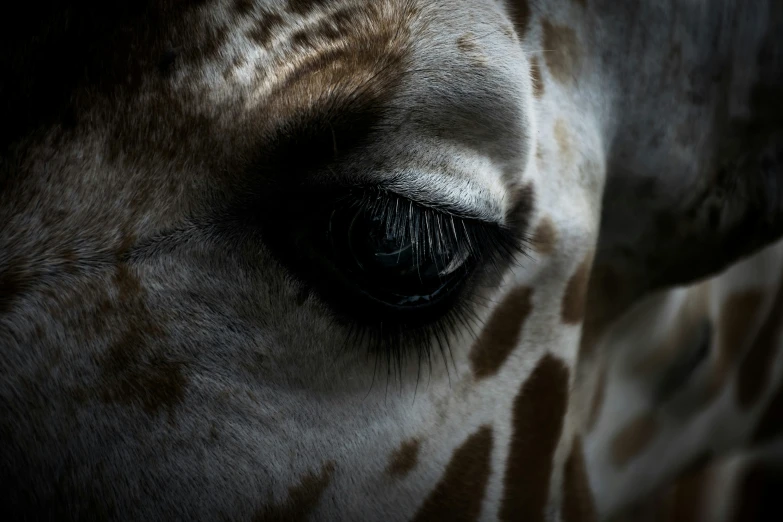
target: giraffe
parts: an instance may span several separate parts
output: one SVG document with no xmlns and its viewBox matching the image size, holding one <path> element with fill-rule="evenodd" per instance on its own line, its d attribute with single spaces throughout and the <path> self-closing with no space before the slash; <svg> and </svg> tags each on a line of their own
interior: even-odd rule
<svg viewBox="0 0 783 522">
<path fill-rule="evenodd" d="M 627 311 L 601 339 L 602 366 L 599 389 L 588 420 L 584 446 L 599 513 L 623 513 L 630 521 L 657 514 L 652 520 L 734 521 L 779 519 L 782 512 L 773 497 L 764 499 L 765 486 L 772 495 L 774 485 L 779 486 L 783 429 L 781 413 L 783 382 L 782 334 L 783 294 L 783 242 L 779 241 L 706 280 L 654 293 Z"/>
<path fill-rule="evenodd" d="M 781 8 L 773 1 L 660 2 L 594 0 L 377 0 L 152 0 L 137 2 L 25 5 L 18 16 L 4 18 L 0 184 L 0 480 L 3 509 L 22 519 L 216 520 L 593 520 L 607 517 L 665 486 L 685 463 L 678 461 L 634 489 L 607 488 L 602 435 L 625 420 L 604 413 L 591 431 L 589 419 L 618 329 L 651 294 L 712 276 L 781 236 L 778 139 Z"/>
</svg>

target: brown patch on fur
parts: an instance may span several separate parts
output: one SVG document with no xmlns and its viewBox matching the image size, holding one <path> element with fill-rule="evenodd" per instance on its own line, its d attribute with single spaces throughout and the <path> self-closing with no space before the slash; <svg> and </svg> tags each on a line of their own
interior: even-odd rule
<svg viewBox="0 0 783 522">
<path fill-rule="evenodd" d="M 576 324 L 583 320 L 584 315 L 586 298 L 592 261 L 592 255 L 588 254 L 568 281 L 562 300 L 561 311 L 562 321 L 567 324 Z"/>
<path fill-rule="evenodd" d="M 180 404 L 184 398 L 188 380 L 185 374 L 183 363 L 168 359 L 156 354 L 147 355 L 146 348 L 147 339 L 156 335 L 155 329 L 151 327 L 147 332 L 127 332 L 100 357 L 99 362 L 102 381 L 98 390 L 100 399 L 107 403 L 119 403 L 127 406 L 140 405 L 149 415 L 156 415 L 162 410 L 167 410 L 171 420 L 176 405 Z"/>
<path fill-rule="evenodd" d="M 493 312 L 470 351 L 470 358 L 474 375 L 479 380 L 496 374 L 518 343 L 521 330 L 528 316 L 532 310 L 531 296 L 533 291 L 527 287 L 517 287 L 510 292 Z"/>
<path fill-rule="evenodd" d="M 235 11 L 238 15 L 243 16 L 250 14 L 253 11 L 254 5 L 252 0 L 234 0 L 234 7 Z"/>
<path fill-rule="evenodd" d="M 300 480 L 299 484 L 289 487 L 287 500 L 281 504 L 262 507 L 253 518 L 254 522 L 294 522 L 307 520 L 319 502 L 323 493 L 328 486 L 335 468 L 335 463 L 331 460 L 323 464 L 319 475 L 309 472 Z"/>
<path fill-rule="evenodd" d="M 116 289 L 116 301 L 106 300 L 101 306 L 103 313 L 108 314 L 113 310 L 123 318 L 121 334 L 96 359 L 100 373 L 100 380 L 90 387 L 102 402 L 127 406 L 140 406 L 148 415 L 155 416 L 163 410 L 168 411 L 169 421 L 173 420 L 174 408 L 183 401 L 188 381 L 185 364 L 168 356 L 160 350 L 161 341 L 166 335 L 161 325 L 164 316 L 152 317 L 145 303 L 146 292 L 132 267 L 125 263 L 119 263 L 113 278 Z M 96 325 L 96 329 L 105 325 Z"/>
<path fill-rule="evenodd" d="M 532 57 L 530 61 L 530 71 L 534 96 L 537 98 L 541 98 L 544 93 L 544 84 L 542 79 L 541 74 L 539 63 L 537 57 Z"/>
<path fill-rule="evenodd" d="M 191 51 L 188 47 L 183 52 L 182 56 L 186 61 L 188 57 L 192 59 L 194 63 L 205 62 L 219 55 L 220 50 L 224 48 L 228 40 L 229 34 L 229 27 L 225 26 L 216 27 L 209 24 L 203 28 L 204 34 L 198 48 Z"/>
<path fill-rule="evenodd" d="M 544 19 L 542 23 L 543 33 L 543 45 L 547 52 L 544 54 L 547 65 L 553 77 L 561 83 L 572 82 L 581 64 L 583 56 L 581 46 L 574 30 L 566 26 L 555 25 Z"/>
<path fill-rule="evenodd" d="M 757 319 L 760 308 L 763 301 L 763 296 L 759 291 L 751 290 L 731 295 L 722 305 L 719 321 L 718 353 L 714 362 L 708 386 L 708 395 L 711 399 L 720 391 L 728 375 L 743 352 L 753 326 Z"/>
<path fill-rule="evenodd" d="M 624 468 L 627 464 L 641 453 L 652 441 L 658 429 L 658 424 L 653 414 L 649 413 L 644 413 L 634 419 L 619 431 L 612 442 L 611 451 L 612 464 L 617 468 Z"/>
<path fill-rule="evenodd" d="M 477 48 L 476 44 L 474 40 L 474 36 L 470 33 L 465 33 L 457 39 L 457 46 L 462 53 L 467 53 L 476 52 Z"/>
<path fill-rule="evenodd" d="M 289 0 L 289 8 L 291 12 L 301 15 L 305 15 L 314 9 L 328 6 L 331 0 Z"/>
<path fill-rule="evenodd" d="M 752 440 L 757 444 L 761 444 L 783 436 L 783 382 L 781 382 L 777 390 L 771 398 L 756 426 Z"/>
<path fill-rule="evenodd" d="M 579 360 L 583 361 L 591 357 L 606 330 L 625 309 L 622 305 L 627 297 L 623 291 L 625 287 L 623 279 L 613 266 L 605 263 L 591 267 L 591 271 L 586 299 L 586 305 L 587 313 L 583 324 L 579 350 Z"/>
<path fill-rule="evenodd" d="M 258 22 L 247 32 L 247 36 L 262 47 L 267 47 L 271 41 L 277 28 L 282 26 L 284 21 L 282 17 L 277 14 L 271 13 L 264 16 L 262 20 Z"/>
<path fill-rule="evenodd" d="M 517 187 L 511 191 L 510 198 L 511 205 L 506 212 L 507 225 L 521 232 L 527 232 L 530 225 L 530 214 L 535 202 L 535 191 L 532 182 L 528 182 L 523 185 Z"/>
<path fill-rule="evenodd" d="M 518 35 L 520 39 L 526 34 L 531 16 L 531 12 L 528 0 L 511 0 L 509 7 L 511 18 L 515 25 Z"/>
<path fill-rule="evenodd" d="M 776 347 L 780 344 L 781 330 L 783 326 L 783 284 L 781 284 L 777 291 L 774 302 L 754 341 L 739 367 L 736 390 L 738 403 L 743 409 L 748 409 L 755 405 L 761 396 L 769 381 L 773 358 L 776 352 Z"/>
<path fill-rule="evenodd" d="M 551 219 L 547 215 L 541 219 L 534 232 L 532 243 L 537 252 L 544 255 L 550 254 L 554 251 L 557 238 L 557 233 L 554 225 Z"/>
<path fill-rule="evenodd" d="M 409 6 L 397 6 L 393 9 L 385 9 L 377 3 L 365 3 L 349 11 L 334 13 L 329 20 L 339 32 L 345 27 L 350 27 L 338 44 L 304 50 L 295 69 L 279 78 L 269 97 L 269 103 L 259 107 L 259 121 L 269 122 L 269 127 L 264 133 L 268 140 L 258 149 L 271 149 L 272 153 L 259 158 L 269 175 L 278 178 L 280 190 L 297 181 L 289 175 L 292 171 L 303 174 L 332 161 L 339 161 L 341 151 L 350 150 L 372 137 L 373 129 L 400 82 L 405 76 L 410 55 L 410 23 L 416 12 Z M 301 155 L 302 148 L 310 150 L 308 155 Z"/>
<path fill-rule="evenodd" d="M 573 0 L 574 2 L 575 3 L 585 8 L 587 7 L 587 0 Z"/>
<path fill-rule="evenodd" d="M 475 37 L 472 33 L 465 33 L 457 39 L 457 48 L 470 59 L 473 64 L 480 66 L 486 66 L 486 59 L 476 42 Z"/>
<path fill-rule="evenodd" d="M 478 520 L 490 472 L 490 461 L 493 444 L 493 436 L 491 427 L 483 426 L 455 450 L 441 478 L 419 509 L 413 519 L 414 522 L 437 521 L 447 520 L 449 521 L 470 522 Z"/>
<path fill-rule="evenodd" d="M 316 46 L 314 44 L 316 40 L 314 33 L 310 31 L 310 28 L 306 28 L 295 32 L 290 36 L 289 40 L 292 46 L 296 48 L 313 48 Z"/>
<path fill-rule="evenodd" d="M 420 443 L 418 439 L 413 438 L 403 442 L 390 456 L 388 464 L 386 469 L 386 473 L 394 477 L 404 477 L 414 469 L 417 463 Z"/>
<path fill-rule="evenodd" d="M 528 522 L 543 521 L 549 496 L 549 489 L 554 453 L 560 438 L 568 399 L 568 386 L 569 372 L 565 364 L 547 353 L 541 359 L 534 370 L 525 381 L 514 401 L 512 413 L 513 433 L 507 458 L 502 503 L 498 515 L 501 520 L 524 520 Z"/>
<path fill-rule="evenodd" d="M 565 464 L 563 486 L 563 499 L 562 518 L 564 522 L 593 522 L 597 520 L 593 498 L 588 478 L 580 437 L 575 437 L 571 452 Z"/>
<path fill-rule="evenodd" d="M 590 411 L 587 421 L 586 428 L 588 432 L 594 428 L 600 415 L 604 400 L 608 379 L 608 366 L 605 362 L 601 367 L 599 374 L 598 373 L 596 388 L 591 403 Z"/>
</svg>

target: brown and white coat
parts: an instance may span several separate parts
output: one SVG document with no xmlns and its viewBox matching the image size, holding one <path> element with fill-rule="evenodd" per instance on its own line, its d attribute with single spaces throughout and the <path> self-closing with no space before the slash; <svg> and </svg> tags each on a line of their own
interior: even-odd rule
<svg viewBox="0 0 783 522">
<path fill-rule="evenodd" d="M 677 492 L 704 491 L 705 520 L 730 513 L 741 501 L 722 507 L 729 490 L 741 491 L 749 463 L 776 461 L 765 445 L 779 433 L 779 303 L 783 178 L 780 141 L 783 76 L 783 7 L 775 0 L 740 1 L 488 0 L 153 0 L 30 4 L 2 20 L 0 188 L 0 509 L 29 520 L 597 520 L 637 509 L 678 517 Z M 338 183 L 386 187 L 403 198 L 457 207 L 524 237 L 523 252 L 468 299 L 469 319 L 448 330 L 447 349 L 428 358 L 402 357 L 390 372 L 334 314 L 334 303 L 308 287 L 301 265 L 280 254 L 269 239 L 307 228 L 310 195 Z M 706 454 L 712 463 L 676 479 Z M 261 234 L 247 223 L 266 222 Z"/>
</svg>

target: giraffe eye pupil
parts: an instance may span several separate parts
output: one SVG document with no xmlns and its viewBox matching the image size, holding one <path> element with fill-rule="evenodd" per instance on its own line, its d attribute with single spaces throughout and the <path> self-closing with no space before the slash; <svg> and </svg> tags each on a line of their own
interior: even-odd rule
<svg viewBox="0 0 783 522">
<path fill-rule="evenodd" d="M 450 294 L 465 276 L 468 257 L 453 241 L 442 241 L 427 237 L 427 230 L 421 231 L 407 223 L 403 226 L 394 226 L 387 217 L 365 209 L 350 208 L 333 212 L 330 221 L 330 234 L 333 250 L 344 272 L 348 274 L 358 290 L 373 300 L 395 307 L 408 308 L 425 307 L 436 302 Z"/>
</svg>

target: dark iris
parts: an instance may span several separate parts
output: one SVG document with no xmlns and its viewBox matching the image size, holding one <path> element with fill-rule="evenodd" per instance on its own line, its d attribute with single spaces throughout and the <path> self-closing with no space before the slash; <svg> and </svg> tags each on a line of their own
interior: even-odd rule
<svg viewBox="0 0 783 522">
<path fill-rule="evenodd" d="M 371 211 L 353 208 L 349 208 L 332 212 L 330 224 L 330 237 L 335 256 L 361 292 L 377 301 L 397 307 L 413 308 L 428 306 L 449 295 L 466 273 L 466 254 L 452 242 L 430 240 L 424 233 L 411 232 L 407 226 L 401 230 L 388 226 L 387 220 Z"/>
</svg>

